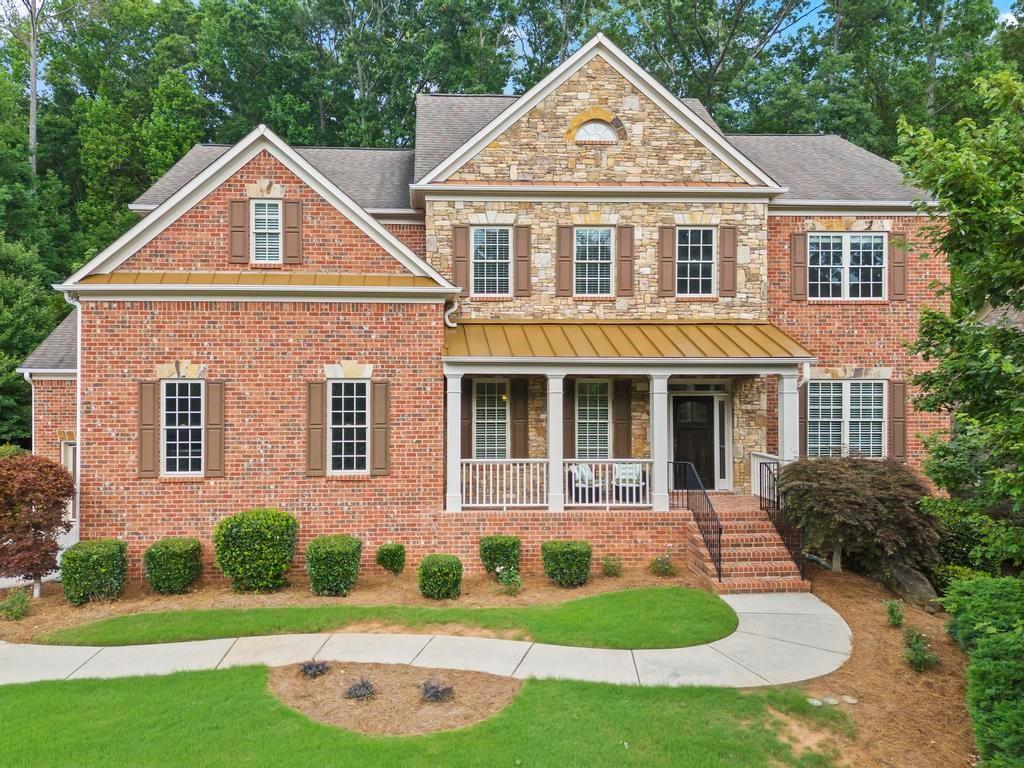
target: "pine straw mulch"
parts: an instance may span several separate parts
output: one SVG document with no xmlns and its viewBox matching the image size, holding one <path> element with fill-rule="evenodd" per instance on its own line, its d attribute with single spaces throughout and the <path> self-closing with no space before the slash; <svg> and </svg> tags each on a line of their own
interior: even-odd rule
<svg viewBox="0 0 1024 768">
<path fill-rule="evenodd" d="M 676 586 L 706 588 L 705 583 L 679 566 L 679 575 L 671 578 L 656 577 L 643 570 L 628 570 L 620 577 L 611 578 L 596 574 L 582 588 L 566 589 L 555 585 L 540 573 L 523 574 L 524 589 L 515 597 L 503 593 L 492 578 L 476 575 L 464 577 L 461 597 L 453 601 L 436 601 L 422 597 L 418 590 L 415 569 L 410 568 L 397 578 L 378 569 L 361 573 L 354 590 L 346 598 L 313 596 L 303 573 L 293 573 L 291 585 L 273 594 L 235 593 L 225 581 L 203 581 L 186 595 L 158 595 L 143 584 L 132 583 L 118 600 L 90 603 L 76 608 L 64 601 L 61 584 L 53 582 L 43 584 L 43 598 L 32 600 L 28 616 L 20 621 L 0 620 L 0 640 L 11 642 L 31 642 L 34 638 L 54 631 L 121 615 L 161 611 L 298 606 L 322 607 L 332 605 L 388 606 L 397 605 L 432 607 L 444 606 L 467 607 L 506 607 L 556 603 L 630 588 Z M 444 625 L 444 633 L 483 636 L 503 636 L 473 628 Z M 393 626 L 365 624 L 359 629 L 350 626 L 348 631 L 399 631 Z"/>
<path fill-rule="evenodd" d="M 463 728 L 490 717 L 509 704 L 521 687 L 521 680 L 477 672 L 433 669 L 399 665 L 342 663 L 332 663 L 328 674 L 312 679 L 305 678 L 299 665 L 271 669 L 269 688 L 286 705 L 315 720 L 360 733 L 382 735 L 409 735 Z M 453 698 L 443 702 L 422 701 L 421 686 L 426 680 L 435 680 L 454 688 Z M 371 699 L 357 700 L 344 698 L 346 690 L 364 676 L 376 689 Z"/>
</svg>

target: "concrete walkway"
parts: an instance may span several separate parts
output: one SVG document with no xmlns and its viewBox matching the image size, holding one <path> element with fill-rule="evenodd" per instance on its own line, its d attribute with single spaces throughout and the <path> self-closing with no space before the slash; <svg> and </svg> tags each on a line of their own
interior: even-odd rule
<svg viewBox="0 0 1024 768">
<path fill-rule="evenodd" d="M 408 664 L 415 666 L 479 671 L 520 678 L 551 678 L 638 685 L 706 685 L 738 688 L 793 683 L 827 674 L 841 666 L 850 655 L 852 638 L 848 625 L 835 611 L 810 593 L 726 595 L 722 598 L 738 613 L 739 627 L 732 635 L 710 644 L 685 648 L 635 651 L 572 647 L 485 638 L 440 635 L 336 633 L 262 636 L 160 644 L 101 648 L 0 643 L 0 684 L 37 681 L 167 674 L 178 671 L 220 669 L 234 666 L 258 664 L 281 666 L 313 659 L 333 661 Z"/>
</svg>

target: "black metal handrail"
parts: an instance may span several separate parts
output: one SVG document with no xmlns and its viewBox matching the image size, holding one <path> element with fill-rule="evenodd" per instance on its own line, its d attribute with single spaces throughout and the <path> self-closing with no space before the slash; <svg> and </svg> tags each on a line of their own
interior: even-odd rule
<svg viewBox="0 0 1024 768">
<path fill-rule="evenodd" d="M 785 503 L 785 498 L 780 489 L 778 479 L 780 464 L 776 462 L 765 462 L 760 465 L 759 474 L 759 485 L 760 507 L 768 516 L 803 578 L 804 574 L 803 530 L 794 520 Z"/>
<path fill-rule="evenodd" d="M 670 495 L 679 495 L 685 493 L 685 506 L 692 514 L 703 539 L 715 569 L 717 580 L 722 581 L 722 525 L 709 496 L 692 462 L 669 462 Z"/>
</svg>

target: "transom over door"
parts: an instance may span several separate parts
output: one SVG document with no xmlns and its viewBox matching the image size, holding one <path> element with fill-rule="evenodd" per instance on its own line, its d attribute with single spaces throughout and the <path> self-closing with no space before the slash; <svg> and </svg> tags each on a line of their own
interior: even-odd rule
<svg viewBox="0 0 1024 768">
<path fill-rule="evenodd" d="M 693 464 L 705 488 L 711 490 L 715 488 L 715 466 L 714 457 L 715 443 L 714 424 L 715 402 L 713 397 L 674 397 L 673 402 L 673 457 L 675 462 L 689 462 Z M 674 480 L 681 483 L 683 478 L 680 467 Z"/>
</svg>

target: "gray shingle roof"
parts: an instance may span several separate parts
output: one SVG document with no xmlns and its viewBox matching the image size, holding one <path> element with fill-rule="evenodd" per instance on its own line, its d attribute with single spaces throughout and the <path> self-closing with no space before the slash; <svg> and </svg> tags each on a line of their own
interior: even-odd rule
<svg viewBox="0 0 1024 768">
<path fill-rule="evenodd" d="M 414 151 L 410 149 L 371 149 L 351 148 L 295 147 L 297 152 L 362 207 L 372 209 L 409 209 L 409 185 L 412 179 Z M 220 157 L 231 147 L 224 145 L 207 145 L 195 145 L 160 179 L 134 202 L 139 205 L 159 205 Z"/>
<path fill-rule="evenodd" d="M 41 370 L 77 370 L 77 310 L 72 310 L 64 319 L 36 349 L 22 363 L 21 368 Z"/>
<path fill-rule="evenodd" d="M 418 181 L 516 100 L 518 96 L 497 95 L 419 94 L 416 100 L 416 131 L 415 136 L 416 156 L 414 177 Z"/>
</svg>

